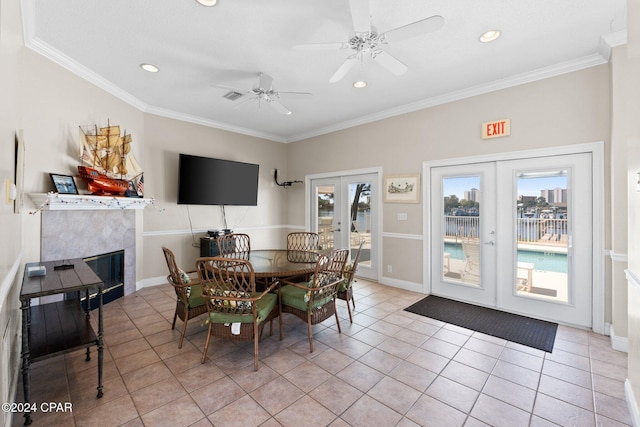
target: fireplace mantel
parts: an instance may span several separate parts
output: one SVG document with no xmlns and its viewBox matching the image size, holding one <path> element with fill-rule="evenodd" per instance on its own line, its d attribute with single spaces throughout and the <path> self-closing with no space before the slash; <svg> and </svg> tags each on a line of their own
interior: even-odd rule
<svg viewBox="0 0 640 427">
<path fill-rule="evenodd" d="M 147 198 L 136 198 L 105 196 L 62 194 L 52 192 L 47 193 L 33 193 L 28 195 L 39 210 L 102 210 L 143 209 L 147 206 L 153 203 L 153 199 Z"/>
</svg>

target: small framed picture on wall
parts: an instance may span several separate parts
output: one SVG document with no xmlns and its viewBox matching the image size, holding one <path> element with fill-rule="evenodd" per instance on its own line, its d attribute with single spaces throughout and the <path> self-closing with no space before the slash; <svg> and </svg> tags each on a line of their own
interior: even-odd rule
<svg viewBox="0 0 640 427">
<path fill-rule="evenodd" d="M 393 175 L 385 176 L 384 181 L 384 202 L 395 203 L 419 203 L 420 199 L 420 174 L 403 174 L 401 175 Z"/>
</svg>

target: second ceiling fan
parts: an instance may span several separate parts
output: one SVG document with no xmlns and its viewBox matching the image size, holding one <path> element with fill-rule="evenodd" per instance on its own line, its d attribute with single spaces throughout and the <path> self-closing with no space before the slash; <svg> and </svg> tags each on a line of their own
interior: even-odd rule
<svg viewBox="0 0 640 427">
<path fill-rule="evenodd" d="M 256 86 L 251 89 L 243 89 L 220 85 L 215 86 L 233 91 L 223 96 L 231 100 L 242 99 L 234 108 L 238 107 L 244 103 L 252 100 L 257 102 L 259 107 L 263 103 L 271 106 L 278 112 L 285 115 L 289 115 L 293 112 L 280 101 L 281 94 L 294 95 L 302 95 L 309 96 L 313 94 L 306 92 L 276 91 L 273 87 L 273 78 L 267 74 L 260 72 L 257 75 L 259 80 Z"/>
<path fill-rule="evenodd" d="M 396 75 L 403 75 L 407 70 L 407 66 L 402 62 L 381 48 L 383 45 L 407 39 L 438 30 L 443 26 L 444 20 L 442 16 L 436 15 L 420 20 L 380 33 L 371 25 L 370 8 L 369 0 L 349 0 L 351 13 L 355 34 L 349 38 L 347 42 L 337 42 L 295 45 L 294 49 L 306 50 L 351 49 L 353 52 L 330 78 L 329 82 L 336 82 L 341 80 L 357 62 L 362 61 L 364 56 L 368 54 L 376 62 Z"/>
</svg>

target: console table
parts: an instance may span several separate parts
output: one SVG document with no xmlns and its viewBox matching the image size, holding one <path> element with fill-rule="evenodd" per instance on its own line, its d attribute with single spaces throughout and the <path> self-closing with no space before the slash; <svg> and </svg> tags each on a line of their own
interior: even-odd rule
<svg viewBox="0 0 640 427">
<path fill-rule="evenodd" d="M 81 259 L 63 260 L 26 264 L 20 296 L 22 315 L 22 372 L 25 404 L 30 402 L 30 379 L 29 368 L 31 363 L 84 348 L 86 348 L 86 361 L 90 360 L 90 346 L 96 345 L 98 350 L 98 377 L 97 398 L 101 398 L 103 394 L 102 378 L 103 370 L 103 339 L 102 296 L 104 284 L 92 269 Z M 95 292 L 98 299 L 98 330 L 96 335 L 90 322 L 89 301 L 90 292 Z M 56 294 L 66 294 L 63 301 L 31 306 L 31 299 Z M 28 272 L 29 267 L 37 267 L 43 265 L 46 269 L 46 275 L 29 277 Z M 32 424 L 31 413 L 27 410 L 24 415 L 26 425 Z M 84 309 L 81 303 L 83 293 L 85 298 Z"/>
</svg>

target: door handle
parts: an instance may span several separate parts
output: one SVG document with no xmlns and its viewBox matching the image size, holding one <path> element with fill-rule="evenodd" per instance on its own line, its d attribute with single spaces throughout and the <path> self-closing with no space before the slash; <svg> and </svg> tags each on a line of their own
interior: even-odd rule
<svg viewBox="0 0 640 427">
<path fill-rule="evenodd" d="M 334 229 L 333 232 L 339 232 L 342 230 L 340 229 Z"/>
<path fill-rule="evenodd" d="M 495 244 L 495 242 L 493 241 L 489 241 L 484 243 L 485 245 L 489 245 L 494 246 Z"/>
</svg>

